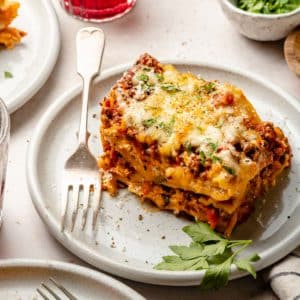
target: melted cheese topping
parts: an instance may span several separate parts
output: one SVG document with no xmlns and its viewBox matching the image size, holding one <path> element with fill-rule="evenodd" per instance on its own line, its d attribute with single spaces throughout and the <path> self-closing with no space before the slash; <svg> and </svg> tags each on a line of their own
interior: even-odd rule
<svg viewBox="0 0 300 300">
<path fill-rule="evenodd" d="M 194 152 L 201 154 L 204 158 L 214 156 L 216 161 L 221 162 L 224 167 L 213 180 L 217 182 L 225 179 L 231 171 L 238 175 L 242 172 L 247 180 L 253 177 L 254 168 L 250 161 L 239 161 L 235 158 L 233 145 L 243 139 L 248 140 L 259 139 L 259 134 L 254 131 L 247 130 L 244 124 L 246 118 L 256 122 L 260 120 L 254 109 L 240 90 L 229 84 L 222 84 L 216 81 L 208 82 L 189 73 L 179 73 L 172 65 L 166 65 L 162 75 L 155 74 L 152 68 L 139 69 L 134 75 L 133 82 L 136 92 L 134 96 L 129 98 L 129 102 L 122 102 L 122 97 L 119 98 L 119 104 L 124 110 L 124 118 L 127 127 L 136 128 L 138 133 L 136 137 L 140 142 L 158 141 L 159 151 L 163 156 L 175 156 L 182 145 L 189 145 L 194 148 Z M 216 105 L 216 101 L 226 99 L 228 94 L 233 100 L 232 104 Z M 150 91 L 150 95 L 140 99 L 146 88 Z"/>
</svg>

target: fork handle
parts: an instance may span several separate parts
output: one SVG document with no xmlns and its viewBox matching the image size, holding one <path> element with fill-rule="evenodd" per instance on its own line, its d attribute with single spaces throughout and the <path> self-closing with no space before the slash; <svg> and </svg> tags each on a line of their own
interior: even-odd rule
<svg viewBox="0 0 300 300">
<path fill-rule="evenodd" d="M 88 110 L 88 103 L 90 95 L 90 91 L 92 82 L 95 77 L 100 74 L 100 69 L 105 43 L 105 37 L 103 32 L 101 29 L 94 27 L 87 27 L 78 31 L 76 39 L 77 59 L 77 72 L 81 77 L 83 82 L 82 103 L 82 107 L 80 123 L 78 140 L 79 144 L 87 144 L 87 132 Z"/>
</svg>

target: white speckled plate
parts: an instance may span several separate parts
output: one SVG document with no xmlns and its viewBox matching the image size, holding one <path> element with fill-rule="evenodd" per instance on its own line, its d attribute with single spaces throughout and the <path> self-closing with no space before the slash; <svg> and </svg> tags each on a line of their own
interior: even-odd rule
<svg viewBox="0 0 300 300">
<path fill-rule="evenodd" d="M 35 290 L 40 287 L 41 282 L 44 282 L 51 287 L 54 288 L 49 279 L 51 277 L 61 284 L 78 299 L 83 299 L 96 300 L 100 299 L 121 300 L 143 300 L 144 298 L 126 285 L 102 273 L 69 263 L 64 263 L 55 261 L 51 261 L 20 259 L 15 260 L 6 260 L 0 262 L 0 300 L 37 300 L 42 299 Z M 52 299 L 51 295 L 46 294 Z"/>
<path fill-rule="evenodd" d="M 21 106 L 27 101 L 40 89 L 47 79 L 51 72 L 55 64 L 59 52 L 60 44 L 60 38 L 58 22 L 50 0 L 19 0 L 20 4 L 19 15 L 11 25 L 27 32 L 27 36 L 22 39 L 22 43 L 18 45 L 12 50 L 0 50 L 0 96 L 6 104 L 10 113 L 11 113 Z M 4 75 L 5 70 L 13 73 L 13 78 L 6 79 Z"/>
<path fill-rule="evenodd" d="M 177 218 L 170 213 L 152 211 L 142 205 L 136 197 L 124 190 L 114 199 L 105 192 L 103 196 L 99 230 L 95 240 L 79 232 L 72 235 L 68 233 L 62 234 L 59 229 L 61 174 L 64 163 L 76 145 L 76 134 L 80 111 L 80 91 L 82 87 L 78 86 L 64 94 L 50 107 L 37 125 L 29 148 L 27 164 L 27 175 L 29 188 L 35 207 L 51 233 L 66 247 L 81 258 L 99 268 L 116 275 L 142 282 L 166 285 L 198 285 L 204 273 L 199 271 L 181 272 L 157 271 L 153 269 L 153 265 L 159 262 L 161 257 L 169 253 L 168 245 L 177 244 L 187 244 L 190 240 L 180 229 L 190 222 L 183 218 Z M 205 77 L 231 82 L 242 88 L 264 119 L 272 121 L 281 127 L 290 139 L 294 154 L 292 169 L 274 190 L 269 193 L 267 199 L 247 222 L 239 227 L 233 237 L 254 240 L 248 252 L 258 252 L 262 258 L 254 267 L 261 269 L 280 259 L 299 244 L 300 238 L 300 192 L 300 147 L 300 106 L 297 101 L 270 83 L 257 76 L 219 66 L 207 65 L 195 62 L 171 61 L 181 70 L 187 70 Z M 99 124 L 99 102 L 126 68 L 121 66 L 104 72 L 101 78 L 97 82 L 90 103 L 90 118 L 89 127 L 91 132 L 90 147 L 97 157 L 100 153 L 98 130 Z M 231 278 L 237 278 L 245 274 L 233 268 Z"/>
</svg>

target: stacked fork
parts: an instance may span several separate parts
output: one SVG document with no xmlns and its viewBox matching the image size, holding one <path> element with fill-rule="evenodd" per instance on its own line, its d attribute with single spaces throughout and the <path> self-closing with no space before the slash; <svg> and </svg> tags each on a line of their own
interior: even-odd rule
<svg viewBox="0 0 300 300">
<path fill-rule="evenodd" d="M 62 285 L 52 278 L 49 278 L 50 283 L 52 283 L 51 285 L 47 283 L 42 282 L 39 288 L 36 289 L 37 293 L 45 300 L 52 300 L 50 299 L 61 300 L 65 299 L 72 300 L 79 300 L 75 296 Z"/>
</svg>

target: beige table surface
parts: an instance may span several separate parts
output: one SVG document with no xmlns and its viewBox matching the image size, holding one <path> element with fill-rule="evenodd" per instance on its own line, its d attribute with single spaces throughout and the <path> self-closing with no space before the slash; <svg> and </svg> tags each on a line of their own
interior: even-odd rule
<svg viewBox="0 0 300 300">
<path fill-rule="evenodd" d="M 282 49 L 282 42 L 260 43 L 241 37 L 224 16 L 216 0 L 138 0 L 136 7 L 129 15 L 114 22 L 100 25 L 107 35 L 106 48 L 103 61 L 103 69 L 136 59 L 140 54 L 147 51 L 160 59 L 167 58 L 176 58 L 197 59 L 209 62 L 219 63 L 253 71 L 267 78 L 296 97 L 300 94 L 300 80 L 289 71 L 285 62 Z M 58 0 L 52 0 L 59 18 L 61 32 L 62 48 L 54 71 L 42 89 L 25 105 L 12 115 L 12 134 L 8 167 L 7 193 L 5 199 L 5 221 L 0 236 L 0 259 L 13 258 L 27 258 L 50 259 L 83 264 L 50 236 L 35 210 L 31 202 L 26 183 L 25 166 L 26 150 L 33 131 L 41 115 L 46 111 L 48 106 L 64 91 L 80 81 L 75 72 L 75 55 L 74 38 L 77 30 L 87 25 L 66 15 L 58 4 Z M 122 280 L 141 293 L 148 299 L 243 299 L 251 299 L 265 289 L 262 279 L 256 281 L 248 277 L 230 283 L 226 288 L 216 292 L 202 292 L 197 288 L 183 288 L 154 286 Z"/>
</svg>

